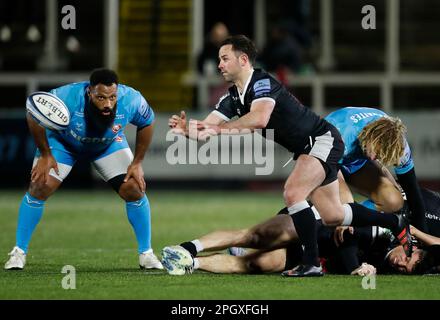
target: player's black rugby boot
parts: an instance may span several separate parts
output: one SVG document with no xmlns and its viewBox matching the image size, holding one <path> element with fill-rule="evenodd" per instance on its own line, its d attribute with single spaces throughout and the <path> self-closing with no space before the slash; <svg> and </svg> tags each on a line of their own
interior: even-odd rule
<svg viewBox="0 0 440 320">
<path fill-rule="evenodd" d="M 306 264 L 301 264 L 296 267 L 290 270 L 285 270 L 287 271 L 282 272 L 282 276 L 289 277 L 316 277 L 323 276 L 324 274 L 321 266 L 317 266 Z"/>
</svg>

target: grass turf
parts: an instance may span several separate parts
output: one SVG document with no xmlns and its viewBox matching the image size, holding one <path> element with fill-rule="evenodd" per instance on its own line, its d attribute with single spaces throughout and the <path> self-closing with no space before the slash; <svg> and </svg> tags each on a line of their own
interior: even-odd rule
<svg viewBox="0 0 440 320">
<path fill-rule="evenodd" d="M 269 275 L 222 275 L 197 272 L 190 276 L 168 276 L 165 271 L 139 271 L 134 235 L 126 218 L 124 203 L 110 191 L 90 191 L 86 192 L 60 191 L 47 202 L 45 213 L 33 236 L 25 271 L 0 271 L 0 299 L 195 299 L 199 300 L 230 299 L 277 299 L 440 299 L 440 276 L 377 276 L 375 290 L 364 290 L 361 285 L 362 277 L 327 275 L 323 278 L 287 279 L 277 274 Z M 148 194 L 152 209 L 153 247 L 158 255 L 163 246 L 189 240 L 216 229 L 241 228 L 260 222 L 276 213 L 282 206 L 281 193 L 252 193 L 248 192 L 212 193 L 179 191 L 175 192 L 153 192 Z M 14 246 L 18 206 L 23 192 L 0 192 L 0 253 L 4 262 L 7 258 L 6 253 Z M 64 265 L 73 265 L 76 271 L 76 290 L 66 290 L 61 287 L 64 275 L 61 271 Z"/>
</svg>

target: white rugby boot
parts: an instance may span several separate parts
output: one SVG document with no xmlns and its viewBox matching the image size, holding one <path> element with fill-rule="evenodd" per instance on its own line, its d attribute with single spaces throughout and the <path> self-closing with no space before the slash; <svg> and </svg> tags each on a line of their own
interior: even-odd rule
<svg viewBox="0 0 440 320">
<path fill-rule="evenodd" d="M 234 256 L 238 256 L 238 257 L 246 255 L 248 252 L 245 248 L 239 247 L 231 247 L 227 249 L 228 254 Z"/>
<path fill-rule="evenodd" d="M 24 268 L 26 261 L 26 255 L 23 250 L 16 246 L 15 246 L 12 251 L 8 254 L 10 256 L 9 260 L 5 263 L 4 269 L 7 270 L 21 270 Z"/>
<path fill-rule="evenodd" d="M 160 269 L 160 270 L 164 269 L 163 265 L 161 263 L 154 253 L 151 249 L 144 252 L 139 255 L 139 265 L 141 269 Z"/>
<path fill-rule="evenodd" d="M 163 248 L 162 253 L 162 263 L 170 275 L 178 275 L 191 274 L 193 271 L 194 260 L 192 256 L 189 251 L 182 247 L 183 246 L 171 246 Z"/>
</svg>

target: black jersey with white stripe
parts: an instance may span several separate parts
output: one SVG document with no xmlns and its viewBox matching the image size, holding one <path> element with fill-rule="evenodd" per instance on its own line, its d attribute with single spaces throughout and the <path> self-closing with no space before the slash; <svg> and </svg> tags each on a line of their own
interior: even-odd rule
<svg viewBox="0 0 440 320">
<path fill-rule="evenodd" d="M 436 237 L 440 237 L 440 193 L 427 189 L 423 188 L 421 190 L 426 210 L 425 215 L 425 219 L 428 230 L 427 233 Z"/>
<path fill-rule="evenodd" d="M 241 102 L 238 88 L 234 85 L 230 87 L 228 93 L 221 98 L 216 106 L 216 110 L 222 118 L 228 121 L 236 116 L 241 117 L 250 112 L 250 109 L 253 102 L 260 99 L 269 99 L 275 101 L 275 106 L 268 123 L 265 129 L 263 129 L 263 135 L 266 136 L 266 129 L 274 129 L 274 141 L 283 146 L 290 151 L 295 153 L 303 150 L 309 141 L 309 136 L 316 136 L 321 133 L 329 124 L 308 108 L 306 107 L 281 84 L 273 77 L 262 69 L 255 69 L 246 90 L 243 101 L 244 103 Z"/>
</svg>

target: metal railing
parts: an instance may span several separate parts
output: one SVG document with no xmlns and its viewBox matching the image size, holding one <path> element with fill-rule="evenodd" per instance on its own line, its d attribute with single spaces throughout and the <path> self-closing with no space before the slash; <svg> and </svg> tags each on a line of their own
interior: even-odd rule
<svg viewBox="0 0 440 320">
<path fill-rule="evenodd" d="M 399 73 L 340 73 L 316 75 L 298 76 L 288 76 L 288 87 L 303 86 L 310 86 L 312 90 L 311 106 L 316 113 L 321 114 L 325 114 L 326 110 L 325 92 L 326 87 L 333 86 L 345 87 L 368 86 L 376 86 L 380 88 L 380 102 L 381 106 L 385 112 L 392 112 L 394 104 L 392 91 L 395 86 L 415 86 L 436 85 L 440 86 L 440 73 L 418 73 L 403 72 Z M 214 106 L 209 106 L 209 92 L 211 87 L 221 85 L 224 80 L 219 76 L 204 76 L 191 71 L 183 76 L 182 83 L 189 86 L 194 86 L 198 88 L 198 101 L 201 109 L 207 109 Z"/>
<path fill-rule="evenodd" d="M 41 73 L 25 72 L 15 73 L 9 72 L 11 73 L 0 73 L 0 86 L 14 86 L 21 85 L 26 87 L 26 91 L 27 95 L 38 90 L 42 86 L 54 86 L 54 87 L 73 82 L 87 81 L 89 77 L 89 73 Z"/>
</svg>

